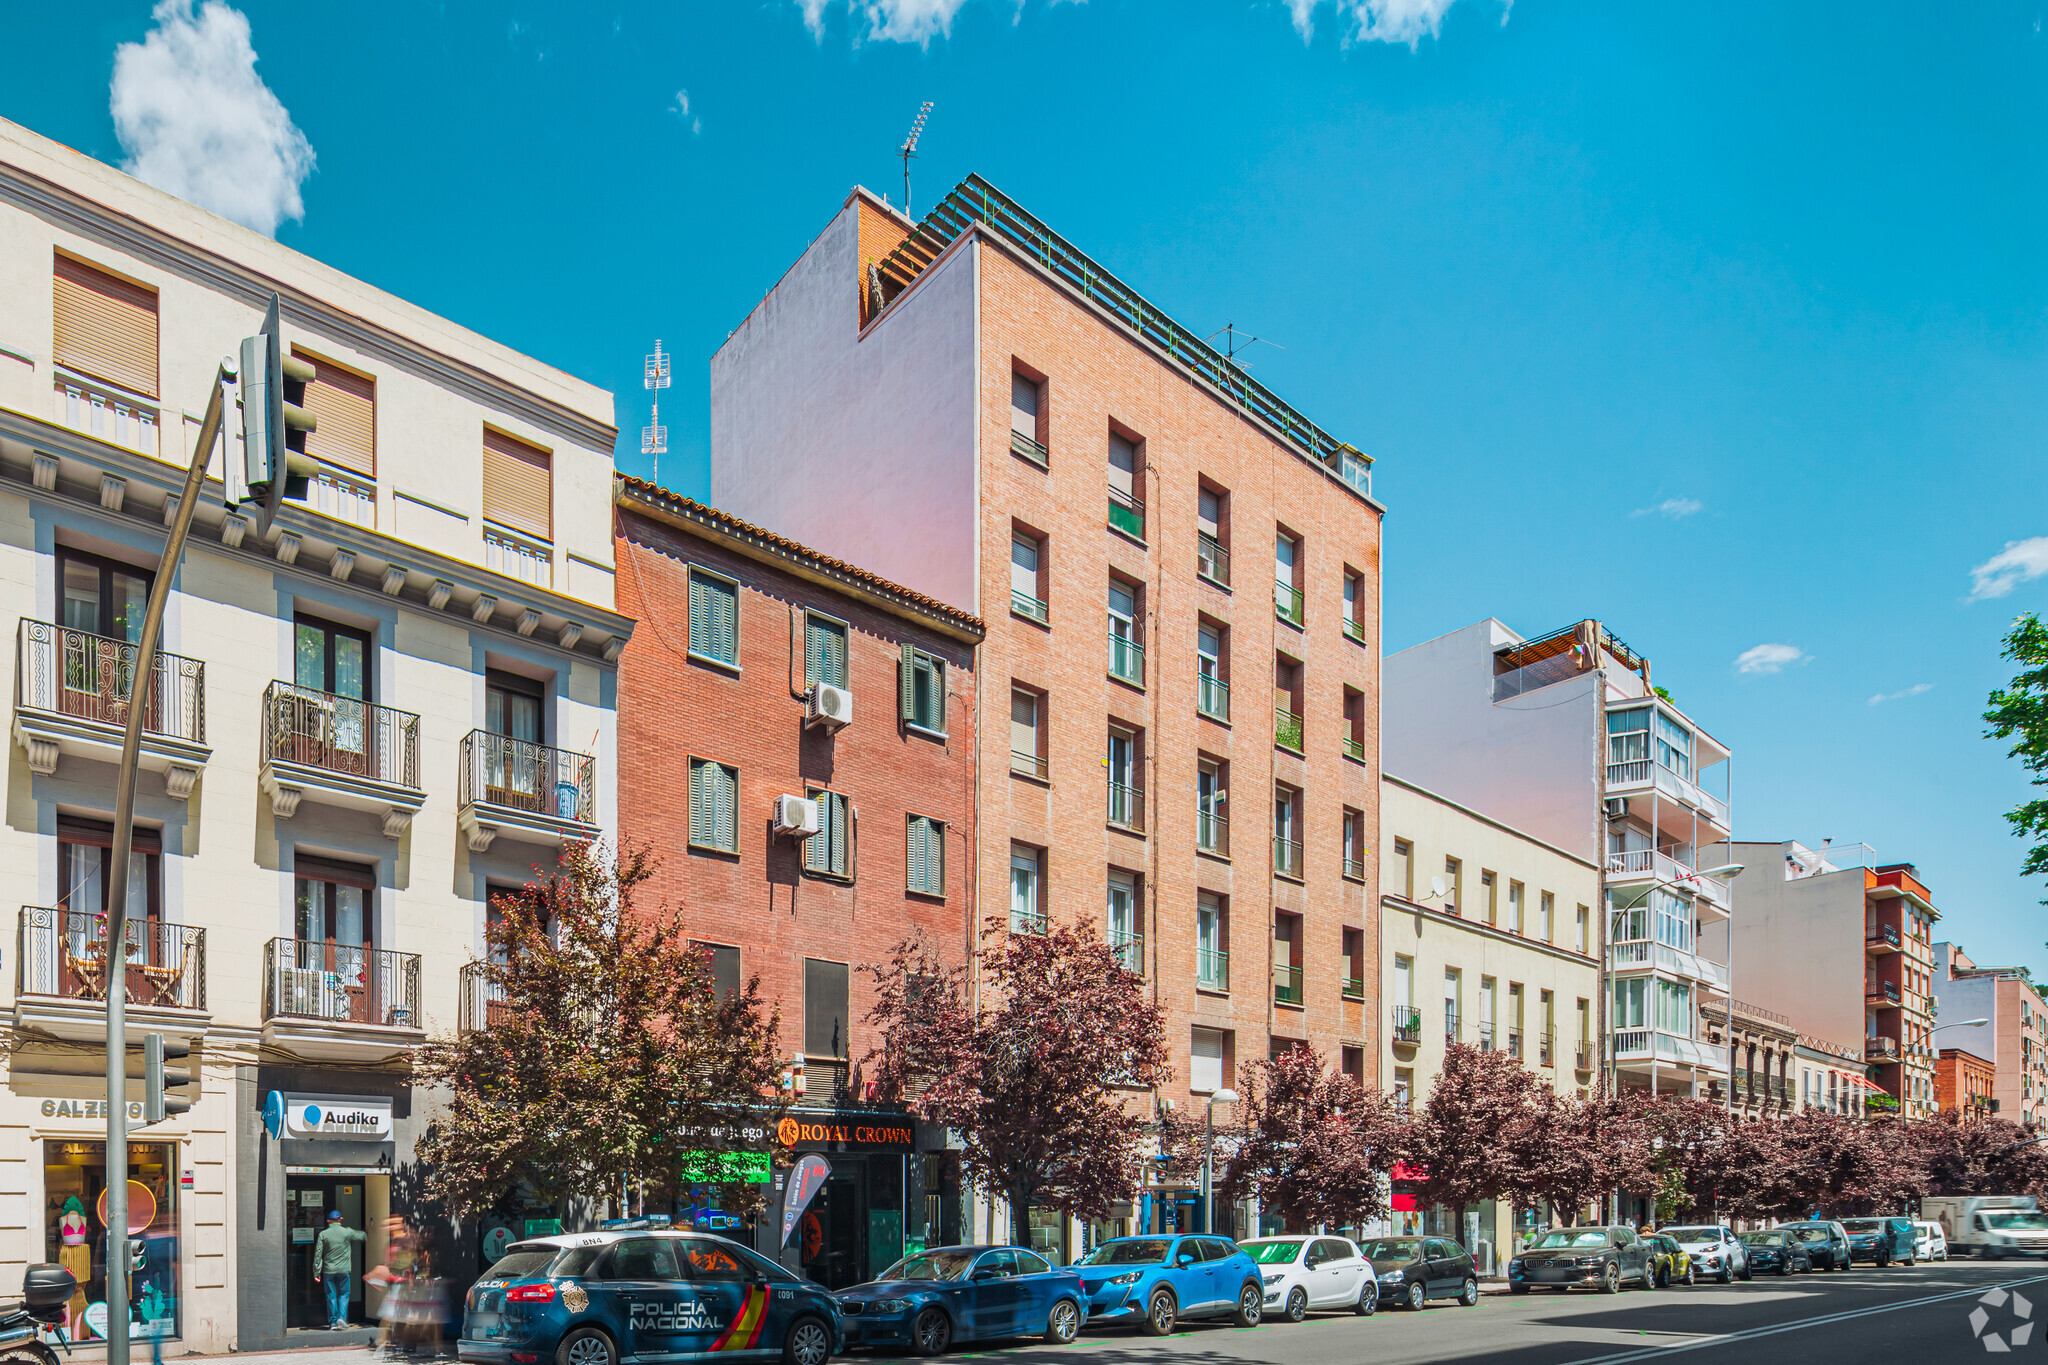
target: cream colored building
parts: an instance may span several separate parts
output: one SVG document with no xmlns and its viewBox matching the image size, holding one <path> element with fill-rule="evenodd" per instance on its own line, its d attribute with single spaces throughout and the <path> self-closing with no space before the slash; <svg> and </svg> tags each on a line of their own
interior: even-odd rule
<svg viewBox="0 0 2048 1365">
<path fill-rule="evenodd" d="M 16 646 L 0 855 L 9 958 L 0 986 L 0 1287 L 17 1283 L 26 1262 L 78 1263 L 85 1309 L 104 1283 L 94 1206 L 103 1168 L 105 851 L 129 680 L 124 663 L 216 370 L 280 294 L 288 343 L 318 371 L 308 393 L 321 469 L 307 505 L 287 505 L 274 524 L 223 504 L 241 492 L 240 420 L 231 414 L 172 593 L 146 723 L 127 981 L 131 1046 L 154 1030 L 194 1046 L 202 1083 L 191 1113 L 132 1134 L 132 1169 L 157 1210 L 134 1286 L 142 1333 L 168 1329 L 195 1352 L 273 1347 L 306 1315 L 306 1237 L 331 1207 L 372 1232 L 370 1260 L 431 1102 L 407 1082 L 409 1049 L 457 1020 L 464 964 L 479 955 L 490 888 L 521 883 L 564 844 L 614 830 L 615 661 L 631 627 L 614 609 L 610 486 L 615 432 L 611 396 L 9 123 L 0 122 L 0 623 Z M 262 1110 L 272 1093 L 288 1102 L 271 1137 Z"/>
<path fill-rule="evenodd" d="M 1425 1102 L 1451 1044 L 1510 1052 L 1562 1095 L 1585 1091 L 1597 1076 L 1598 926 L 1593 914 L 1602 887 L 1598 865 L 1394 775 L 1382 778 L 1381 995 L 1390 1010 L 1380 1068 L 1389 1092 L 1418 1108 Z M 1396 1231 L 1426 1231 L 1461 1237 L 1472 1247 L 1484 1273 L 1496 1273 L 1512 1216 L 1506 1203 L 1463 1209 L 1458 1226 L 1438 1226 L 1436 1211 L 1417 1209 L 1396 1180 Z"/>
</svg>

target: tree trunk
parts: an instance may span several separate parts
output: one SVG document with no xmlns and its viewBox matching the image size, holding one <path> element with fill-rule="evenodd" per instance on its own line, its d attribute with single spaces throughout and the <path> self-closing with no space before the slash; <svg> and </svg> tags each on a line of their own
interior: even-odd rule
<svg viewBox="0 0 2048 1365">
<path fill-rule="evenodd" d="M 1030 1247 L 1029 1214 L 1031 1192 L 1027 1186 L 1019 1183 L 1010 1193 L 1012 1246 Z"/>
</svg>

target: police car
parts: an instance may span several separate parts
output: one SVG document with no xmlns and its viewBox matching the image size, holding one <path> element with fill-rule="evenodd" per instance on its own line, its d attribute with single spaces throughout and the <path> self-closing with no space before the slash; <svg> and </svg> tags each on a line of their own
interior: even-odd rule
<svg viewBox="0 0 2048 1365">
<path fill-rule="evenodd" d="M 705 1234 L 638 1229 L 526 1239 L 511 1245 L 469 1291 L 457 1358 L 480 1365 L 612 1365 L 693 1360 L 765 1361 L 779 1358 L 783 1365 L 823 1365 L 845 1346 L 839 1311 L 833 1295 L 736 1242 Z"/>
</svg>

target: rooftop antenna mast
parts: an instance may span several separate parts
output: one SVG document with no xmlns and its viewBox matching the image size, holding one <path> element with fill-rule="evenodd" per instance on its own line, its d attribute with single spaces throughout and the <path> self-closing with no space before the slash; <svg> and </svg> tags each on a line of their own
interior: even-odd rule
<svg viewBox="0 0 2048 1365">
<path fill-rule="evenodd" d="M 659 459 L 667 450 L 667 434 L 665 426 L 660 424 L 658 392 L 671 386 L 671 358 L 662 348 L 661 341 L 657 339 L 653 353 L 646 356 L 644 366 L 644 387 L 658 395 L 653 399 L 649 425 L 643 428 L 641 450 L 643 456 L 653 456 L 653 482 L 659 486 Z"/>
<path fill-rule="evenodd" d="M 904 212 L 906 217 L 911 216 L 910 160 L 915 159 L 917 145 L 933 105 L 932 100 L 923 102 L 899 151 L 903 164 Z"/>
<path fill-rule="evenodd" d="M 1235 365 L 1235 355 L 1256 344 L 1264 344 L 1277 349 L 1286 349 L 1277 344 L 1256 336 L 1250 336 L 1235 328 L 1233 322 L 1227 322 L 1225 327 L 1205 338 L 1211 345 L 1219 336 L 1225 339 L 1224 356 Z M 1251 366 L 1247 364 L 1236 366 L 1242 370 L 1248 370 Z"/>
</svg>

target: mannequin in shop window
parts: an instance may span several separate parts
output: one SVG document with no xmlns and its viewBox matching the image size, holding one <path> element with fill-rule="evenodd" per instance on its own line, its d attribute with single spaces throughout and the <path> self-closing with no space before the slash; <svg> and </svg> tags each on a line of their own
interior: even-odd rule
<svg viewBox="0 0 2048 1365">
<path fill-rule="evenodd" d="M 78 1287 L 67 1306 L 69 1321 L 69 1335 L 74 1339 L 79 1339 L 88 1300 L 84 1289 L 92 1277 L 92 1256 L 89 1242 L 90 1224 L 82 1201 L 76 1195 L 66 1198 L 58 1226 L 60 1245 L 58 1255 L 60 1264 L 73 1275 Z"/>
</svg>

